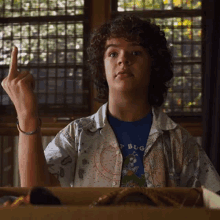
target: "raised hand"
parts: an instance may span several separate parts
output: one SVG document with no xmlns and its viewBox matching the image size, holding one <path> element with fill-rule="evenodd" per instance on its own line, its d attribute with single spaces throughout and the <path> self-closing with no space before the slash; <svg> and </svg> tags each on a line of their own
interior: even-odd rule
<svg viewBox="0 0 220 220">
<path fill-rule="evenodd" d="M 17 47 L 14 47 L 14 48 L 11 55 L 11 62 L 8 76 L 3 80 L 1 84 L 4 89 L 9 96 L 13 103 L 17 112 L 17 114 L 19 118 L 25 116 L 37 116 L 37 112 L 38 105 L 37 101 L 36 96 L 33 91 L 35 87 L 35 83 L 34 78 L 30 73 L 29 71 L 25 71 L 19 72 L 17 69 L 17 57 L 18 51 Z"/>
</svg>

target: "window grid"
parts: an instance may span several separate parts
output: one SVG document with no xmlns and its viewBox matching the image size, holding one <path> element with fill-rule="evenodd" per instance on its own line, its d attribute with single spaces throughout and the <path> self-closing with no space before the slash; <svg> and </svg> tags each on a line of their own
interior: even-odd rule
<svg viewBox="0 0 220 220">
<path fill-rule="evenodd" d="M 89 26 L 88 13 L 88 0 L 73 0 L 69 1 L 65 0 L 55 0 L 36 0 L 30 1 L 26 0 L 10 1 L 3 0 L 0 14 L 0 41 L 2 45 L 0 52 L 0 57 L 4 57 L 0 61 L 0 80 L 2 81 L 8 74 L 12 47 L 15 45 L 18 47 L 18 68 L 20 71 L 25 70 L 29 70 L 34 77 L 35 81 L 35 93 L 37 97 L 39 109 L 40 116 L 53 115 L 70 115 L 83 112 L 87 115 L 90 111 L 90 94 L 89 79 L 87 75 L 85 66 L 86 56 L 85 50 L 87 46 Z M 6 92 L 0 87 L 0 114 L 9 115 L 17 116 L 14 106 Z"/>
<path fill-rule="evenodd" d="M 173 56 L 174 64 L 174 76 L 170 84 L 171 87 L 168 91 L 167 98 L 163 105 L 163 111 L 172 116 L 201 116 L 202 112 L 202 95 L 202 87 L 201 82 L 202 78 L 201 65 L 201 30 L 201 0 L 192 0 L 188 1 L 184 0 L 180 1 L 170 0 L 137 1 L 139 0 L 112 0 L 111 6 L 112 8 L 112 16 L 113 18 L 123 14 L 135 14 L 144 19 L 150 19 L 153 23 L 158 24 L 164 32 Z M 157 2 L 158 7 L 154 9 L 154 7 Z M 151 9 L 148 3 L 152 2 Z M 188 34 L 189 39 L 185 39 Z M 177 4 L 178 1 L 181 4 Z M 125 7 L 122 7 L 123 3 Z M 189 69 L 185 68 L 189 66 Z"/>
</svg>

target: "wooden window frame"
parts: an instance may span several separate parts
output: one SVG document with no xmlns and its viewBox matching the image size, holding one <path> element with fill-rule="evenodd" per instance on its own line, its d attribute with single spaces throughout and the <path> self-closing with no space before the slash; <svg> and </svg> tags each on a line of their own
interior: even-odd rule
<svg viewBox="0 0 220 220">
<path fill-rule="evenodd" d="M 85 117 L 93 114 L 104 104 L 99 100 L 95 99 L 97 93 L 92 83 L 90 83 L 91 88 L 90 101 L 90 112 L 86 113 L 69 115 L 62 116 L 62 118 L 50 116 L 38 116 L 42 119 L 42 123 L 41 130 L 43 136 L 55 136 L 58 132 L 72 121 L 78 118 Z M 90 0 L 90 11 L 88 15 L 90 22 L 89 28 L 92 30 L 111 18 L 111 11 L 114 6 L 111 0 L 100 1 L 98 0 Z M 171 119 L 182 126 L 189 131 L 192 135 L 197 137 L 202 135 L 202 116 L 184 117 L 179 117 L 175 116 L 175 117 L 170 116 Z M 0 116 L 0 136 L 15 136 L 19 135 L 16 124 L 17 118 L 13 118 L 9 116 Z M 205 16 L 202 8 L 202 28 L 203 36 L 205 36 L 205 30 L 204 26 Z M 204 54 L 205 50 L 204 49 L 205 44 L 204 43 L 204 38 L 202 38 L 202 61 L 204 61 L 205 55 Z M 202 73 L 204 73 L 204 62 L 202 63 Z M 203 91 L 203 81 L 202 83 L 202 93 Z M 153 13 L 158 13 L 154 11 Z"/>
</svg>

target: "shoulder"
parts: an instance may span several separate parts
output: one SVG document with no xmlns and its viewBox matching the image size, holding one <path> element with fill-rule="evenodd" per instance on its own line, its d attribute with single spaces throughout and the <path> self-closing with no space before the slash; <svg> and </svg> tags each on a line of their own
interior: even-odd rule
<svg viewBox="0 0 220 220">
<path fill-rule="evenodd" d="M 91 127 L 92 124 L 94 120 L 93 119 L 93 115 L 90 116 L 79 118 L 76 119 L 71 122 L 58 132 L 60 133 L 58 134 L 61 134 L 67 137 L 71 138 L 75 138 L 75 134 L 76 136 L 80 130 L 83 130 L 88 128 Z"/>
<path fill-rule="evenodd" d="M 184 128 L 181 125 L 177 124 L 177 126 L 173 129 L 171 129 L 165 132 L 164 139 L 165 143 L 172 149 L 176 149 L 176 152 L 178 152 L 178 155 L 182 155 L 181 158 L 183 155 L 183 158 L 195 156 L 198 157 L 199 154 L 201 150 L 201 147 L 197 141 L 195 137 L 194 137 Z"/>
<path fill-rule="evenodd" d="M 183 144 L 187 144 L 189 142 L 193 144 L 196 144 L 197 143 L 196 138 L 189 133 L 188 130 L 183 127 L 179 124 L 178 123 L 175 129 L 173 129 L 169 130 L 169 132 L 173 139 L 174 138 L 180 140 Z"/>
</svg>

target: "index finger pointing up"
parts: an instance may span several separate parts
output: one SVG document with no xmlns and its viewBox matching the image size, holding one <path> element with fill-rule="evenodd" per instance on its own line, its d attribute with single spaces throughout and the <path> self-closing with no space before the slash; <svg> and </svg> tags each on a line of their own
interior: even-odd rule
<svg viewBox="0 0 220 220">
<path fill-rule="evenodd" d="M 9 73 L 9 78 L 13 78 L 17 76 L 17 54 L 18 50 L 16 46 L 15 45 L 12 51 L 11 57 L 11 61 Z"/>
</svg>

